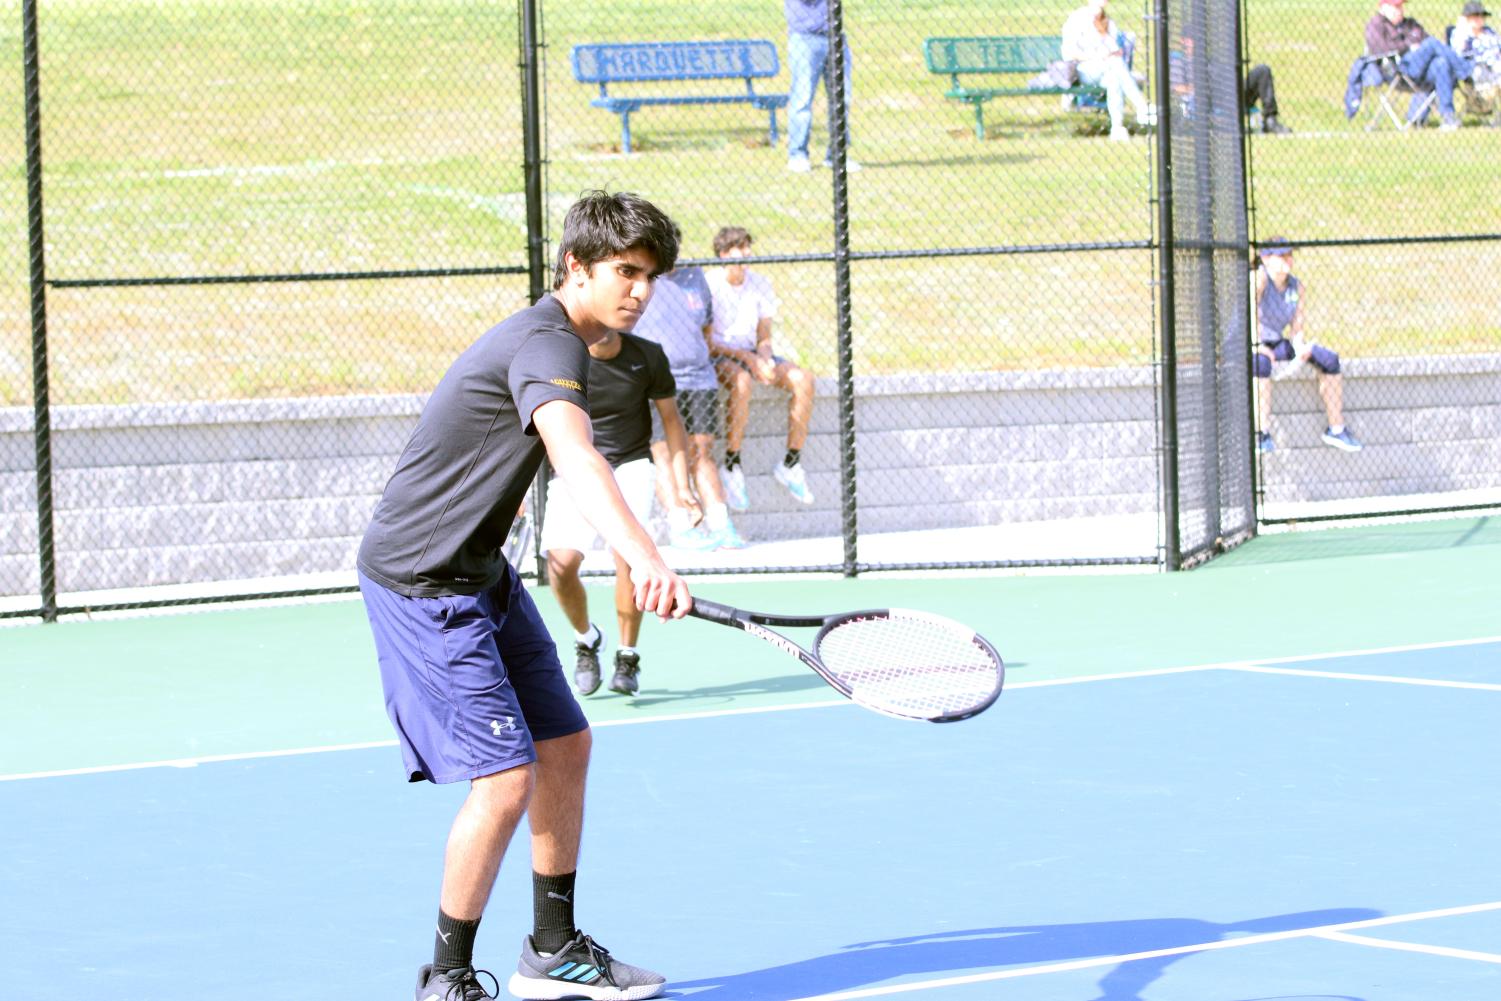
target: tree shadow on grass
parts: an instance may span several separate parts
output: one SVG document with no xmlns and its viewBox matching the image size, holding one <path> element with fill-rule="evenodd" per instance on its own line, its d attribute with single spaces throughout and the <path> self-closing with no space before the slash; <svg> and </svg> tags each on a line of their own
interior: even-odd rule
<svg viewBox="0 0 1501 1001">
<path fill-rule="evenodd" d="M 673 984 L 667 996 L 718 1001 L 780 1001 L 860 988 L 899 977 L 917 975 L 948 976 L 996 969 L 1099 959 L 1102 972 L 1093 1001 L 1142 1001 L 1141 993 L 1173 963 L 1193 957 L 1193 947 L 1223 941 L 1235 936 L 1290 932 L 1380 917 L 1381 912 L 1364 908 L 1340 908 L 1276 915 L 1227 924 L 1189 918 L 1165 918 L 1028 926 L 1008 926 L 954 931 L 851 944 L 840 952 L 762 969 Z M 1114 957 L 1175 949 L 1182 952 L 1121 962 Z"/>
</svg>

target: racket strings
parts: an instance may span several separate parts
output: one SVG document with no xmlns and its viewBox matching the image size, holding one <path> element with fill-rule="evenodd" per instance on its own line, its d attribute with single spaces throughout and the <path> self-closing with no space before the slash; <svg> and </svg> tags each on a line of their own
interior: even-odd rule
<svg viewBox="0 0 1501 1001">
<path fill-rule="evenodd" d="M 968 628 L 949 620 L 893 610 L 889 616 L 854 618 L 838 624 L 823 635 L 816 651 L 824 666 L 851 691 L 852 698 L 871 707 L 898 715 L 932 718 L 962 714 L 992 699 L 999 681 L 999 662 Z"/>
</svg>

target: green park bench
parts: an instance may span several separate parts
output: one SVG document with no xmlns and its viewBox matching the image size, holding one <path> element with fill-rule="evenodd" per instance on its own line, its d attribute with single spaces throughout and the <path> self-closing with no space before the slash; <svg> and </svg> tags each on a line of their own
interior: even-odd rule
<svg viewBox="0 0 1501 1001">
<path fill-rule="evenodd" d="M 923 44 L 928 71 L 951 78 L 945 97 L 971 105 L 974 112 L 976 138 L 984 139 L 984 105 L 992 99 L 1004 97 L 1067 95 L 1103 101 L 1104 89 L 1086 85 L 1036 88 L 1027 86 L 1027 81 L 1048 69 L 1049 65 L 1060 58 L 1060 38 L 1055 36 L 989 36 L 985 37 L 929 37 Z M 961 81 L 962 76 L 982 76 L 995 83 L 988 86 L 974 86 Z"/>
</svg>

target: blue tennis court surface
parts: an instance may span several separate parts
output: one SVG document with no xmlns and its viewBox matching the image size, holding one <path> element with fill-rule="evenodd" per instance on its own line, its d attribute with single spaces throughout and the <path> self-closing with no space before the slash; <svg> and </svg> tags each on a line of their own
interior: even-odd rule
<svg viewBox="0 0 1501 1001">
<path fill-rule="evenodd" d="M 848 997 L 1094 1001 L 1244 1001 L 1273 998 L 1438 1001 L 1492 1001 L 1501 996 L 1501 754 L 1501 644 L 1493 642 L 1271 663 L 1276 673 L 1226 669 L 1014 686 L 987 715 L 949 727 L 896 722 L 845 704 L 599 726 L 579 893 L 580 923 L 619 956 L 666 972 L 671 996 L 719 1001 Z M 379 748 L 0 782 L 1 945 L 14 998 L 83 997 L 130 1001 L 406 998 L 430 938 L 443 837 L 464 788 L 403 787 L 395 748 Z M 532 915 L 524 836 L 514 845 L 478 939 L 478 961 L 505 980 Z"/>
</svg>

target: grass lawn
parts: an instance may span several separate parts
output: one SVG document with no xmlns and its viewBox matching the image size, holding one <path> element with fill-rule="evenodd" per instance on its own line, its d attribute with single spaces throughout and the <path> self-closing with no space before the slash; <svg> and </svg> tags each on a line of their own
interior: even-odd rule
<svg viewBox="0 0 1501 1001">
<path fill-rule="evenodd" d="M 450 0 L 281 3 L 270 0 L 44 0 L 40 3 L 48 273 L 53 280 L 520 265 L 525 259 L 515 3 Z M 922 61 L 922 38 L 945 34 L 1055 34 L 1070 5 L 990 0 L 845 0 L 855 78 L 854 155 L 867 168 L 851 178 L 852 242 L 857 251 L 1148 239 L 1154 234 L 1150 145 L 1105 142 L 1102 115 L 1063 112 L 1054 97 L 992 101 L 983 142 Z M 427 390 L 464 343 L 525 300 L 525 276 L 192 287 L 51 290 L 48 305 L 54 402 L 78 403 Z M 825 252 L 831 244 L 829 172 L 791 175 L 767 140 L 765 116 L 746 106 L 649 108 L 633 117 L 637 153 L 620 155 L 618 117 L 588 105 L 593 90 L 572 80 L 568 50 L 580 41 L 756 37 L 786 45 L 780 5 L 768 0 L 638 0 L 627 5 L 544 3 L 548 217 L 553 236 L 571 199 L 588 187 L 637 190 L 662 203 L 683 225 L 689 256 L 704 257 L 718 225 L 746 225 L 764 254 Z M 1314 239 L 1493 231 L 1501 187 L 1494 129 L 1367 134 L 1343 118 L 1343 82 L 1372 6 L 1367 0 L 1250 0 L 1249 52 L 1274 67 L 1290 136 L 1252 140 L 1255 230 Z M 862 262 L 853 269 L 856 360 L 861 372 L 1142 364 L 1153 355 L 1153 251 L 1137 250 Z M 1306 251 L 1298 257 L 1316 337 L 1346 355 L 1495 350 L 1494 286 L 1501 246 L 1478 244 Z M 0 405 L 27 405 L 31 392 L 19 16 L 0 22 L 0 361 Z M 820 374 L 833 373 L 834 310 L 831 265 L 798 263 L 769 270 L 784 303 L 778 336 Z M 1117 2 L 1116 21 L 1145 38 L 1141 7 Z M 786 91 L 786 72 L 758 89 Z M 820 94 L 813 143 L 824 142 Z"/>
</svg>

